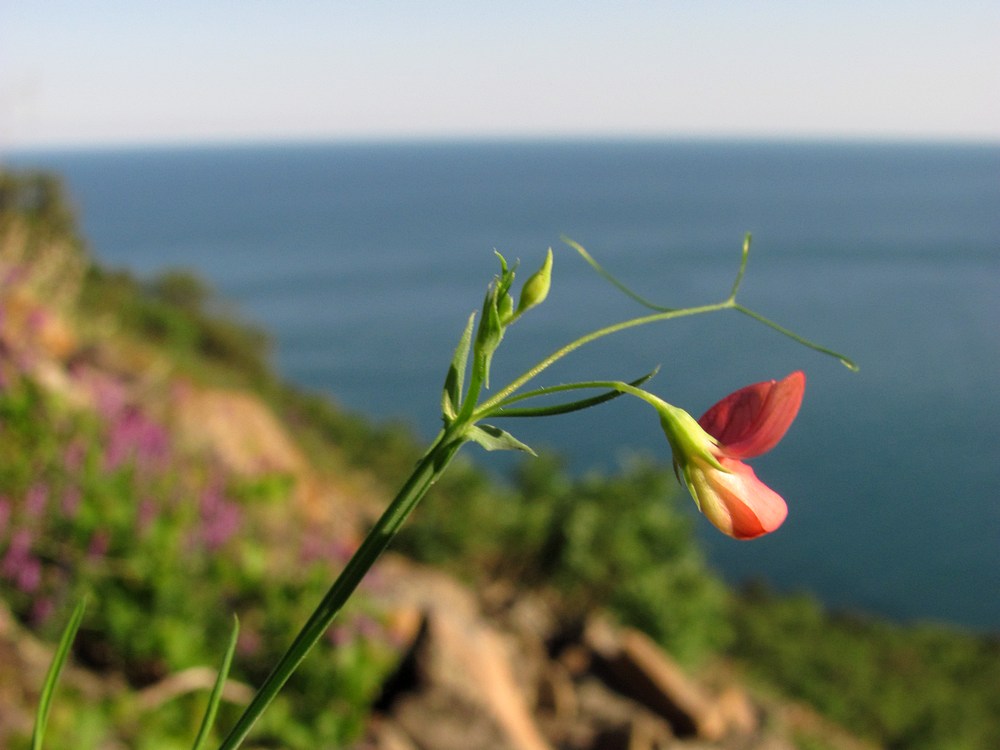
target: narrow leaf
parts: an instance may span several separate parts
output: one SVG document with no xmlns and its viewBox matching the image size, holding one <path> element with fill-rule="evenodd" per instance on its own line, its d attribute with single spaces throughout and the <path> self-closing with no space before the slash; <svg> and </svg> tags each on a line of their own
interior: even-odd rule
<svg viewBox="0 0 1000 750">
<path fill-rule="evenodd" d="M 526 407 L 500 408 L 490 416 L 516 418 L 541 417 L 566 414 L 600 405 L 624 395 L 621 391 L 611 390 L 589 398 L 543 407 Z M 551 388 L 544 388 L 522 394 L 517 400 L 521 400 L 548 395 L 557 390 L 567 390 L 567 386 L 560 386 L 555 389 Z M 637 388 L 648 381 L 658 372 L 659 368 L 639 378 L 628 383 Z M 572 384 L 575 386 L 584 384 Z"/>
<path fill-rule="evenodd" d="M 50 711 L 53 694 L 60 674 L 67 660 L 74 640 L 83 618 L 86 606 L 86 597 L 79 602 L 62 634 L 60 641 L 47 674 L 39 700 L 31 746 L 32 750 L 41 750 L 44 735 Z"/>
<path fill-rule="evenodd" d="M 201 750 L 207 741 L 221 702 L 223 691 L 232 663 L 237 643 L 239 628 L 238 620 L 234 615 L 234 623 L 229 642 L 212 691 L 200 729 L 191 750 Z"/>
<path fill-rule="evenodd" d="M 470 349 L 476 313 L 474 311 L 470 316 L 453 356 L 445 380 L 442 397 L 442 411 L 446 420 L 450 420 L 456 417 L 461 402 L 464 379 Z"/>
<path fill-rule="evenodd" d="M 478 444 L 488 451 L 503 450 L 520 450 L 535 456 L 537 455 L 534 450 L 505 431 L 492 425 L 473 425 L 467 433 L 469 440 Z"/>
</svg>

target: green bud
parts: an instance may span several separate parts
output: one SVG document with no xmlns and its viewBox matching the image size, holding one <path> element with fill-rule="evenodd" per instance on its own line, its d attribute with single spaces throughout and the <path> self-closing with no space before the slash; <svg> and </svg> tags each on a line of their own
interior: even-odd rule
<svg viewBox="0 0 1000 750">
<path fill-rule="evenodd" d="M 526 281 L 522 289 L 517 310 L 518 316 L 527 310 L 543 302 L 547 296 L 550 288 L 553 257 L 551 248 L 549 248 L 544 262 L 541 268 Z"/>
</svg>

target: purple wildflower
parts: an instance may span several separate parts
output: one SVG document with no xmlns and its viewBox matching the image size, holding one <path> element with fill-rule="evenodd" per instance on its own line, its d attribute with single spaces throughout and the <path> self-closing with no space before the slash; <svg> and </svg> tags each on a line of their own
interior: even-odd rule
<svg viewBox="0 0 1000 750">
<path fill-rule="evenodd" d="M 357 617 L 355 624 L 356 631 L 360 639 L 369 641 L 379 639 L 383 636 L 383 629 L 380 623 L 374 618 L 368 615 L 362 614 Z"/>
<path fill-rule="evenodd" d="M 328 629 L 325 635 L 328 642 L 337 649 L 345 646 L 353 641 L 355 636 L 355 631 L 349 625 L 333 623 L 335 624 Z"/>
<path fill-rule="evenodd" d="M 137 407 L 128 407 L 111 419 L 105 458 L 105 467 L 109 470 L 113 470 L 132 459 L 140 470 L 147 470 L 162 467 L 168 455 L 169 442 L 166 430 L 148 418 Z"/>
<path fill-rule="evenodd" d="M 86 454 L 86 446 L 82 440 L 77 439 L 70 442 L 67 446 L 63 454 L 63 463 L 66 469 L 71 473 L 78 473 L 83 467 Z"/>
<path fill-rule="evenodd" d="M 259 632 L 251 628 L 243 627 L 239 632 L 237 644 L 237 651 L 242 656 L 251 656 L 259 652 L 263 644 L 263 640 Z"/>
<path fill-rule="evenodd" d="M 25 593 L 32 593 L 36 591 L 41 583 L 42 575 L 42 568 L 40 560 L 32 555 L 26 559 L 19 569 L 14 579 L 15 586 Z"/>
<path fill-rule="evenodd" d="M 87 552 L 87 558 L 91 561 L 98 561 L 106 555 L 110 546 L 110 536 L 106 530 L 101 529 L 95 532 L 91 537 Z"/>
<path fill-rule="evenodd" d="M 55 608 L 55 602 L 51 597 L 45 596 L 35 598 L 32 607 L 30 618 L 35 625 L 39 625 L 45 623 L 51 616 Z"/>
<path fill-rule="evenodd" d="M 29 593 L 35 590 L 41 581 L 41 562 L 31 553 L 32 541 L 32 535 L 30 529 L 22 528 L 16 531 L 0 565 L 0 574 L 14 583 L 17 588 Z"/>
<path fill-rule="evenodd" d="M 25 496 L 24 505 L 24 511 L 27 517 L 31 519 L 39 519 L 44 513 L 48 500 L 49 493 L 48 488 L 44 483 L 36 483 L 30 487 Z"/>
<path fill-rule="evenodd" d="M 27 317 L 26 323 L 28 330 L 32 333 L 37 333 L 43 329 L 49 318 L 49 313 L 42 307 L 38 306 L 31 309 Z"/>
<path fill-rule="evenodd" d="M 65 489 L 62 497 L 61 508 L 63 515 L 70 519 L 74 518 L 80 506 L 82 498 L 82 491 L 77 485 L 72 485 Z"/>
<path fill-rule="evenodd" d="M 202 527 L 201 532 L 201 539 L 207 549 L 215 550 L 221 547 L 235 534 L 239 527 L 242 519 L 242 514 L 239 507 L 234 503 L 226 498 L 222 488 L 218 482 L 212 482 L 203 492 L 200 499 L 200 507 Z"/>
</svg>

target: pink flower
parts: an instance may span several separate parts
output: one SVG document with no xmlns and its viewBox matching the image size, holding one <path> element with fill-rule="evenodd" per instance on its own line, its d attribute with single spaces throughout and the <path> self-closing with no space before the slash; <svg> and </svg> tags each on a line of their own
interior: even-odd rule
<svg viewBox="0 0 1000 750">
<path fill-rule="evenodd" d="M 26 593 L 32 593 L 38 588 L 42 578 L 42 570 L 41 561 L 32 553 L 33 539 L 30 529 L 21 528 L 14 533 L 0 566 L 0 574 L 14 583 L 17 588 Z"/>
<path fill-rule="evenodd" d="M 688 413 L 667 404 L 660 408 L 661 423 L 673 450 L 675 467 L 687 486 L 701 512 L 722 532 L 737 539 L 751 539 L 773 531 L 781 525 L 787 516 L 787 506 L 780 496 L 757 478 L 752 469 L 740 459 L 751 458 L 769 451 L 781 440 L 798 413 L 805 387 L 805 374 L 797 371 L 779 381 L 771 380 L 747 386 L 727 396 L 712 407 L 696 422 Z"/>
</svg>

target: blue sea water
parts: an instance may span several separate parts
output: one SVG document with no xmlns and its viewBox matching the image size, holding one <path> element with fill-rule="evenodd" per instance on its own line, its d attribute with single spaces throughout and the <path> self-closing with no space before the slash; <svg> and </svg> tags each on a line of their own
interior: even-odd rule
<svg viewBox="0 0 1000 750">
<path fill-rule="evenodd" d="M 1000 631 L 1000 145 L 773 142 L 553 142 L 361 143 L 8 153 L 7 166 L 52 168 L 66 177 L 95 257 L 146 275 L 171 266 L 195 269 L 275 336 L 277 365 L 286 377 L 375 418 L 404 420 L 427 437 L 437 429 L 439 386 L 459 332 L 497 267 L 494 248 L 532 272 L 550 245 L 557 254 L 550 300 L 511 329 L 495 364 L 494 381 L 500 384 L 582 332 L 643 312 L 593 273 L 559 238 L 564 232 L 585 246 L 614 274 L 659 304 L 678 306 L 718 301 L 729 294 L 745 231 L 754 232 L 753 251 L 740 296 L 745 305 L 859 361 L 858 374 L 733 312 L 721 313 L 633 331 L 582 350 L 553 370 L 545 382 L 584 378 L 632 378 L 662 364 L 651 388 L 696 414 L 739 385 L 804 369 L 809 381 L 803 410 L 785 441 L 753 465 L 789 501 L 790 518 L 778 533 L 751 543 L 736 543 L 698 521 L 711 561 L 732 580 L 764 579 L 780 590 L 810 590 L 831 606 Z M 667 446 L 650 409 L 621 400 L 589 413 L 508 426 L 535 448 L 560 451 L 576 471 L 612 470 L 632 453 L 668 459 Z M 484 466 L 510 466 L 494 454 L 480 454 Z"/>
</svg>

